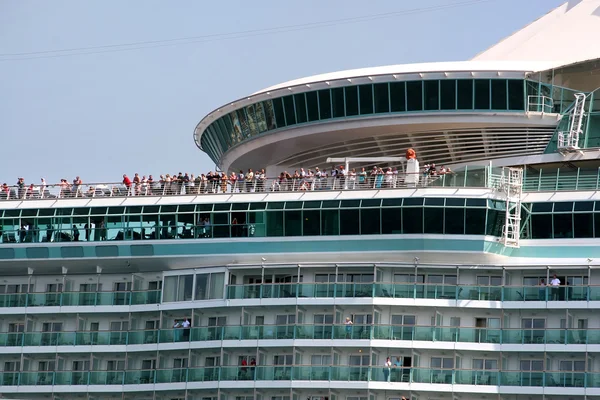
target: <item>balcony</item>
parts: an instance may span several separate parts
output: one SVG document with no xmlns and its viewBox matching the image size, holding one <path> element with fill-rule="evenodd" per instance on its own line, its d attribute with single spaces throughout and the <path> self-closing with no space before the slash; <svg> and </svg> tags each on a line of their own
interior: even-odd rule
<svg viewBox="0 0 600 400">
<path fill-rule="evenodd" d="M 26 293 L 0 294 L 0 308 L 5 307 L 47 307 L 80 306 L 103 306 L 156 304 L 161 302 L 161 290 L 149 290 L 151 291 L 103 292 L 71 292 L 41 293 Z"/>
<path fill-rule="evenodd" d="M 464 301 L 540 301 L 544 302 L 553 301 L 600 301 L 600 286 L 560 286 L 556 287 L 534 286 L 487 286 L 465 285 L 446 285 L 399 283 L 285 283 L 283 284 L 267 284 L 227 285 L 227 299 L 273 299 L 296 298 L 371 298 L 376 297 L 410 299 L 434 299 Z"/>
<path fill-rule="evenodd" d="M 216 382 L 237 381 L 303 381 L 409 383 L 493 386 L 600 388 L 600 373 L 578 371 L 572 372 L 544 371 L 513 371 L 415 368 L 409 367 L 339 366 L 282 366 L 255 366 L 192 367 L 185 369 L 135 370 L 117 371 L 65 371 L 43 372 L 0 372 L 2 386 L 43 386 L 66 385 L 78 386 L 89 385 L 130 385 L 187 382 Z"/>
<path fill-rule="evenodd" d="M 576 344 L 585 345 L 600 345 L 600 329 L 561 329 L 557 328 L 535 329 L 503 329 L 472 327 L 429 326 L 409 325 L 357 325 L 279 325 L 200 327 L 191 328 L 188 334 L 182 329 L 145 330 L 123 331 L 50 332 L 0 333 L 0 347 L 29 346 L 46 346 L 133 345 L 169 343 L 223 341 L 262 340 L 373 340 L 442 342 L 463 343 L 568 345 Z"/>
</svg>

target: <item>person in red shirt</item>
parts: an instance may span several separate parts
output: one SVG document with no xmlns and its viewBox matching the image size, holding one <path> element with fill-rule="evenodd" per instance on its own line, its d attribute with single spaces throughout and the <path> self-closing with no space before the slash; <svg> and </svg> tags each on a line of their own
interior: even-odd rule
<svg viewBox="0 0 600 400">
<path fill-rule="evenodd" d="M 127 190 L 127 195 L 129 195 L 131 194 L 131 190 L 132 182 L 129 177 L 125 174 L 124 173 L 122 183 L 124 184 Z"/>
</svg>

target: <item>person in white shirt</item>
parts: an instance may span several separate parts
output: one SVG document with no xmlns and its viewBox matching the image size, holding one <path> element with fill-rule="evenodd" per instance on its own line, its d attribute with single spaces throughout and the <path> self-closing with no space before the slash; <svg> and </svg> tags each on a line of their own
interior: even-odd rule
<svg viewBox="0 0 600 400">
<path fill-rule="evenodd" d="M 559 288 L 561 284 L 561 280 L 557 278 L 556 274 L 554 274 L 552 280 L 550 281 L 552 300 L 555 301 L 559 300 Z"/>
<path fill-rule="evenodd" d="M 190 328 L 191 324 L 188 318 L 185 318 L 183 322 L 182 321 L 181 326 L 183 329 L 183 341 L 189 341 L 190 335 Z"/>
<path fill-rule="evenodd" d="M 384 367 L 383 371 L 384 377 L 386 382 L 390 382 L 390 371 L 392 364 L 390 357 L 387 357 L 386 361 L 384 363 Z"/>
</svg>

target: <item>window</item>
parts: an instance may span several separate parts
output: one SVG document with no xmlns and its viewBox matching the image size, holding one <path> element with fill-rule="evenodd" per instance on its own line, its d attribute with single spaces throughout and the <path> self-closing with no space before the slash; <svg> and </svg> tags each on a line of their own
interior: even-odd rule
<svg viewBox="0 0 600 400">
<path fill-rule="evenodd" d="M 369 209 L 360 209 L 361 217 L 361 235 L 376 234 L 380 234 L 380 208 L 373 208 Z"/>
<path fill-rule="evenodd" d="M 444 232 L 447 234 L 463 234 L 465 230 L 465 210 L 462 208 L 453 208 L 451 209 L 446 209 L 444 215 Z"/>
<path fill-rule="evenodd" d="M 344 117 L 345 115 L 344 92 L 344 88 L 335 88 L 331 90 L 332 96 L 333 113 L 333 117 L 336 118 Z"/>
<path fill-rule="evenodd" d="M 281 98 L 275 98 L 277 99 L 273 99 L 273 104 L 276 122 L 278 128 L 281 128 L 286 126 L 283 102 Z"/>
<path fill-rule="evenodd" d="M 440 83 L 440 105 L 442 110 L 452 110 L 456 109 L 456 80 L 441 80 Z"/>
<path fill-rule="evenodd" d="M 423 110 L 423 87 L 421 81 L 412 81 L 406 82 L 407 102 L 407 111 L 419 111 Z"/>
<path fill-rule="evenodd" d="M 321 234 L 320 229 L 321 221 L 320 215 L 320 211 L 316 210 L 303 210 L 303 236 L 313 236 Z"/>
<path fill-rule="evenodd" d="M 572 214 L 553 214 L 553 228 L 554 238 L 573 238 Z"/>
<path fill-rule="evenodd" d="M 283 98 L 283 99 L 285 114 L 287 125 L 295 125 L 296 123 L 294 100 L 293 96 L 287 96 Z"/>
<path fill-rule="evenodd" d="M 360 232 L 359 209 L 344 209 L 340 211 L 340 235 L 358 235 Z"/>
<path fill-rule="evenodd" d="M 532 239 L 548 239 L 552 238 L 552 214 L 531 214 Z"/>
<path fill-rule="evenodd" d="M 296 112 L 296 117 L 297 123 L 302 123 L 307 122 L 307 112 L 306 108 L 305 93 L 300 93 L 302 94 L 298 94 L 294 95 L 294 99 Z"/>
<path fill-rule="evenodd" d="M 423 234 L 423 208 L 402 208 L 403 232 L 406 234 Z"/>
<path fill-rule="evenodd" d="M 524 82 L 521 80 L 508 80 L 508 106 L 509 110 L 525 110 L 524 101 Z"/>
<path fill-rule="evenodd" d="M 382 234 L 398 234 L 402 233 L 402 209 L 398 207 L 396 208 L 384 208 L 381 210 L 382 218 L 381 216 L 382 228 Z"/>
<path fill-rule="evenodd" d="M 491 82 L 491 93 L 492 109 L 497 110 L 505 110 L 508 108 L 507 103 L 507 81 L 502 79 L 492 79 Z"/>
<path fill-rule="evenodd" d="M 375 113 L 388 113 L 390 110 L 389 98 L 388 83 L 374 84 Z"/>
<path fill-rule="evenodd" d="M 345 88 L 346 106 L 346 116 L 354 116 L 359 114 L 358 109 L 358 87 L 354 86 Z"/>
<path fill-rule="evenodd" d="M 441 369 L 439 368 L 448 369 L 453 369 L 454 367 L 454 360 L 453 358 L 439 357 L 432 357 L 431 360 L 431 365 L 430 365 L 432 369 Z"/>
<path fill-rule="evenodd" d="M 195 300 L 219 299 L 223 298 L 224 288 L 224 273 L 211 273 L 207 274 L 197 274 L 196 277 Z"/>
<path fill-rule="evenodd" d="M 486 79 L 476 79 L 475 82 L 475 109 L 480 110 L 486 110 L 490 109 L 490 81 Z"/>
<path fill-rule="evenodd" d="M 444 217 L 444 208 L 424 207 L 424 233 L 441 234 L 443 233 Z"/>
<path fill-rule="evenodd" d="M 312 122 L 313 121 L 319 121 L 319 113 L 317 93 L 315 92 L 305 92 L 306 98 L 306 104 L 308 112 L 308 121 Z"/>
<path fill-rule="evenodd" d="M 439 80 L 429 80 L 424 82 L 425 102 L 425 110 L 439 110 L 440 106 L 439 105 Z"/>
<path fill-rule="evenodd" d="M 331 110 L 331 96 L 329 90 L 318 90 L 319 105 L 320 117 L 321 120 L 326 119 L 330 119 L 332 115 Z"/>
<path fill-rule="evenodd" d="M 457 108 L 461 110 L 473 110 L 473 80 L 457 80 Z"/>
<path fill-rule="evenodd" d="M 372 85 L 359 85 L 359 97 L 360 113 L 361 115 L 372 114 L 373 112 L 373 89 Z"/>
<path fill-rule="evenodd" d="M 298 210 L 299 211 L 285 211 L 284 216 L 285 214 L 285 236 L 302 236 L 302 211 Z"/>
<path fill-rule="evenodd" d="M 182 275 L 180 276 L 168 276 L 164 278 L 163 298 L 163 302 L 192 301 L 193 275 Z"/>
<path fill-rule="evenodd" d="M 405 82 L 393 82 L 389 84 L 390 92 L 390 104 L 392 112 L 402 112 L 406 111 L 406 103 Z"/>
<path fill-rule="evenodd" d="M 472 363 L 474 371 L 475 370 L 497 370 L 498 368 L 498 362 L 497 360 L 485 359 L 473 359 L 473 363 Z"/>
<path fill-rule="evenodd" d="M 331 360 L 331 355 L 312 355 L 311 358 L 311 365 L 323 365 L 325 366 L 332 365 Z"/>
</svg>

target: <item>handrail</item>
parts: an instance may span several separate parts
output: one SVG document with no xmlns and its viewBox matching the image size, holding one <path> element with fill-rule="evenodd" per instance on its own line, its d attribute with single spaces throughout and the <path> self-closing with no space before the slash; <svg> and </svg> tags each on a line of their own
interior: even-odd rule
<svg viewBox="0 0 600 400">
<path fill-rule="evenodd" d="M 446 174 L 428 175 L 421 173 L 409 174 L 419 176 L 417 184 L 405 183 L 406 173 L 389 175 L 383 174 L 362 176 L 358 174 L 353 176 L 335 177 L 298 177 L 284 178 L 280 177 L 245 180 L 220 180 L 180 183 L 157 182 L 126 185 L 122 183 L 108 182 L 89 183 L 77 185 L 54 184 L 40 185 L 12 185 L 0 186 L 0 200 L 27 200 L 120 197 L 143 196 L 170 196 L 216 194 L 286 192 L 336 190 L 360 190 L 439 186 L 446 186 L 444 177 L 455 174 L 451 172 Z M 457 186 L 449 182 L 447 186 Z"/>
</svg>

